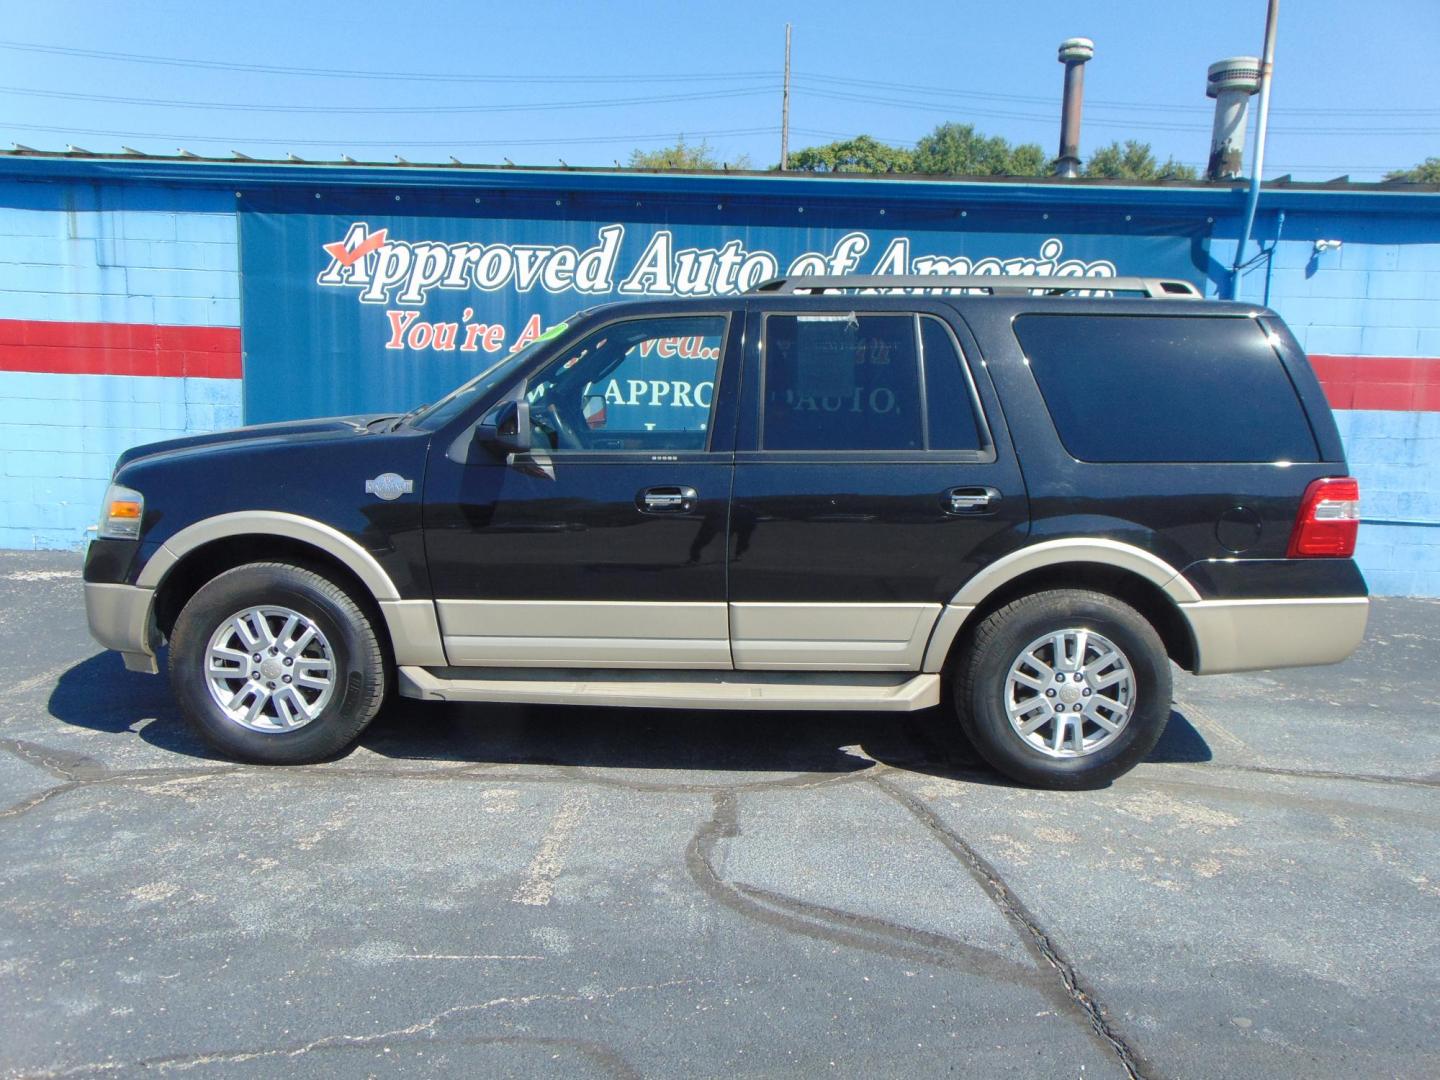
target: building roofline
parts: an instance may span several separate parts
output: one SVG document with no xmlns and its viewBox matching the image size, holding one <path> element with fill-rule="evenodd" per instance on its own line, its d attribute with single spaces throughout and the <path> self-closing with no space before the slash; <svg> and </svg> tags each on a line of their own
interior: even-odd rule
<svg viewBox="0 0 1440 1080">
<path fill-rule="evenodd" d="M 1245 181 L 1066 179 L 1054 177 L 979 177 L 790 173 L 723 170 L 691 171 L 615 168 L 370 162 L 204 157 L 187 153 L 180 156 L 41 151 L 20 147 L 0 153 L 0 177 L 32 180 L 83 179 L 182 185 L 217 189 L 302 187 L 316 184 L 360 189 L 445 188 L 546 192 L 562 190 L 599 195 L 643 189 L 670 196 L 739 196 L 764 200 L 802 198 L 841 202 L 855 197 L 871 201 L 881 193 L 899 203 L 998 203 L 1044 207 L 1103 207 L 1141 202 L 1151 206 L 1229 212 L 1244 208 Z M 1287 176 L 1263 184 L 1263 204 L 1270 209 L 1362 209 L 1373 212 L 1440 211 L 1440 185 L 1397 182 L 1359 183 L 1343 177 L 1327 182 L 1295 182 Z"/>
</svg>

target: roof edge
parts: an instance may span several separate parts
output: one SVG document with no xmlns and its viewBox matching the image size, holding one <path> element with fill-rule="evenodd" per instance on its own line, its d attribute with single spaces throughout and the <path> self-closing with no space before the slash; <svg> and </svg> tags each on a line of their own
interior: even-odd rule
<svg viewBox="0 0 1440 1080">
<path fill-rule="evenodd" d="M 874 199 L 881 194 L 900 202 L 950 202 L 958 198 L 978 202 L 1079 206 L 1135 203 L 1141 195 L 1150 206 L 1209 208 L 1223 213 L 1243 204 L 1246 181 L 1065 179 L 1056 177 L 954 177 L 950 176 L 789 173 L 723 170 L 693 171 L 618 168 L 448 164 L 339 162 L 165 156 L 22 150 L 0 151 L 0 179 L 102 179 L 120 182 L 189 185 L 218 189 L 242 187 L 282 188 L 317 184 L 358 188 L 411 188 L 444 187 L 479 190 L 566 191 L 600 193 L 641 188 L 672 195 L 728 194 L 763 198 Z M 1341 179 L 1325 182 L 1297 182 L 1284 177 L 1262 184 L 1264 203 L 1271 208 L 1357 204 L 1370 209 L 1440 209 L 1440 184 L 1415 184 L 1395 181 L 1362 183 Z"/>
</svg>

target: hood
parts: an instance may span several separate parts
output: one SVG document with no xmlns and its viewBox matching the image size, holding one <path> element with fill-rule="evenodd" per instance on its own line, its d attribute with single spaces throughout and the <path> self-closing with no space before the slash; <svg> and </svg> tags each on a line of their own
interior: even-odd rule
<svg viewBox="0 0 1440 1080">
<path fill-rule="evenodd" d="M 397 414 L 370 414 L 342 417 L 323 418 L 256 425 L 145 444 L 128 449 L 121 454 L 115 465 L 116 471 L 135 460 L 181 451 L 201 450 L 234 443 L 285 440 L 306 436 L 327 435 L 353 436 L 367 434 L 375 421 L 388 418 Z"/>
</svg>

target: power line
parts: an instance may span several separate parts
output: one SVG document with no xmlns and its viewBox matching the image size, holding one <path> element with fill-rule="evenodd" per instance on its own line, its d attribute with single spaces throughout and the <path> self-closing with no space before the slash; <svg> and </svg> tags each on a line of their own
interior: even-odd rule
<svg viewBox="0 0 1440 1080">
<path fill-rule="evenodd" d="M 185 143 L 213 143 L 288 146 L 443 148 L 540 145 L 571 145 L 655 141 L 676 139 L 679 133 L 675 132 L 629 135 L 566 137 L 541 137 L 471 140 L 356 140 L 316 139 L 301 137 L 285 139 L 93 129 L 66 128 L 0 121 L 0 128 L 67 135 L 140 139 L 147 138 L 170 140 Z M 686 137 L 703 139 L 776 134 L 779 126 L 683 132 Z"/>
<path fill-rule="evenodd" d="M 257 64 L 83 49 L 24 42 L 0 41 L 0 49 L 132 63 L 140 63 L 213 70 L 235 71 L 309 77 L 461 83 L 634 83 L 717 81 L 730 81 L 771 76 L 770 72 L 691 73 L 655 75 L 484 75 L 339 69 Z"/>
<path fill-rule="evenodd" d="M 1056 99 L 1052 96 L 1030 95 L 960 90 L 949 88 L 832 76 L 808 72 L 798 72 L 797 77 L 842 86 L 850 86 L 898 92 L 948 96 L 981 100 L 1030 104 L 1055 104 Z M 1092 106 L 1138 108 L 1151 108 L 1180 111 L 1205 110 L 1204 106 L 1167 105 L 1125 102 L 1110 102 L 1087 98 L 1085 103 L 1088 108 Z"/>
<path fill-rule="evenodd" d="M 813 96 L 831 100 L 880 105 L 932 112 L 956 112 L 956 103 L 922 101 L 914 99 L 885 98 L 809 87 L 804 89 Z M 1408 135 L 1431 135 L 1440 133 L 1440 128 L 1416 127 L 1401 128 L 1369 126 L 1342 128 L 1272 128 L 1272 133 L 1345 136 Z M 1209 124 L 1187 124 L 1087 116 L 1086 125 L 1091 126 L 1172 132 L 1196 132 L 1209 130 Z M 966 115 L 990 118 L 1051 122 L 1054 114 L 1025 113 L 1003 110 L 987 110 L 967 108 Z"/>
<path fill-rule="evenodd" d="M 552 111 L 730 99 L 773 93 L 773 86 L 575 101 L 482 105 L 352 106 L 296 105 L 261 105 L 250 103 L 185 101 L 0 86 L 0 93 L 68 100 L 96 101 L 152 107 L 206 109 L 243 112 L 365 115 L 440 114 L 480 114 Z M 808 87 L 809 94 L 824 99 L 925 111 L 954 113 L 956 103 L 893 98 Z M 1440 128 L 1420 127 L 1367 127 L 1291 128 L 1275 127 L 1275 133 L 1338 136 L 1405 136 L 1438 134 Z M 1202 132 L 1210 125 L 1090 117 L 1086 120 L 1090 126 L 1168 132 Z M 1051 122 L 1053 115 L 1005 110 L 969 108 L 965 114 L 992 119 Z"/>
<path fill-rule="evenodd" d="M 437 105 L 391 106 L 259 105 L 248 103 L 187 101 L 107 95 L 66 91 L 39 90 L 21 87 L 0 86 L 0 93 L 49 98 L 173 108 L 209 109 L 250 112 L 348 114 L 362 115 L 495 113 L 617 107 L 687 101 L 730 99 L 772 93 L 772 85 L 752 88 L 591 100 L 497 105 Z"/>
<path fill-rule="evenodd" d="M 1055 97 L 961 90 L 950 88 L 833 76 L 809 72 L 796 72 L 797 77 L 837 85 L 875 88 L 882 90 L 998 101 L 1054 105 Z M 1309 108 L 1297 107 L 1284 110 L 1294 115 L 1309 114 L 1331 116 L 1440 116 L 1440 108 Z M 1208 114 L 1212 111 L 1210 106 L 1203 104 L 1188 105 L 1138 101 L 1123 101 L 1087 98 L 1085 104 L 1087 111 L 1093 107 Z"/>
<path fill-rule="evenodd" d="M 513 84 L 738 82 L 759 78 L 773 78 L 773 72 L 695 72 L 662 74 L 592 75 L 485 75 L 319 68 L 171 57 L 0 40 L 0 49 L 110 61 L 305 77 L 455 83 Z M 831 75 L 817 72 L 796 72 L 797 76 L 832 85 L 1023 104 L 1054 104 L 1051 96 L 978 91 Z M 1440 109 L 1385 107 L 1369 108 L 1289 108 L 1284 111 L 1290 115 L 1428 117 L 1440 115 Z M 1086 101 L 1087 108 L 1139 110 L 1196 114 L 1209 113 L 1208 105 L 1188 105 L 1147 101 L 1127 101 L 1092 98 Z"/>
</svg>

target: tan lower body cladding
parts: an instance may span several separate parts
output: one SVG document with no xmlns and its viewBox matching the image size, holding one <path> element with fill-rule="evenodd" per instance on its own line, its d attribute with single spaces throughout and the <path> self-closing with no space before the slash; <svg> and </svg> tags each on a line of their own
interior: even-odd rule
<svg viewBox="0 0 1440 1080">
<path fill-rule="evenodd" d="M 559 668 L 626 668 L 765 671 L 938 672 L 973 607 L 961 604 L 796 604 L 446 600 L 436 604 L 445 655 L 452 666 Z M 1196 600 L 1175 605 L 1190 627 L 1197 653 L 1197 675 L 1334 663 L 1350 655 L 1362 639 L 1368 613 L 1367 597 L 1314 599 Z"/>
<path fill-rule="evenodd" d="M 758 670 L 919 671 L 929 637 L 942 608 L 940 604 L 744 604 L 665 602 L 444 600 L 436 604 L 448 661 L 455 666 L 537 667 L 588 667 Z"/>
<path fill-rule="evenodd" d="M 1196 674 L 1211 674 L 1337 663 L 1348 657 L 1361 643 L 1368 618 L 1369 600 L 1365 597 L 1311 599 L 1209 600 L 1179 606 L 1189 624 L 1197 646 Z"/>
<path fill-rule="evenodd" d="M 727 604 L 679 602 L 443 600 L 436 603 L 445 651 L 452 666 L 658 668 L 673 669 L 731 669 Z"/>
</svg>

